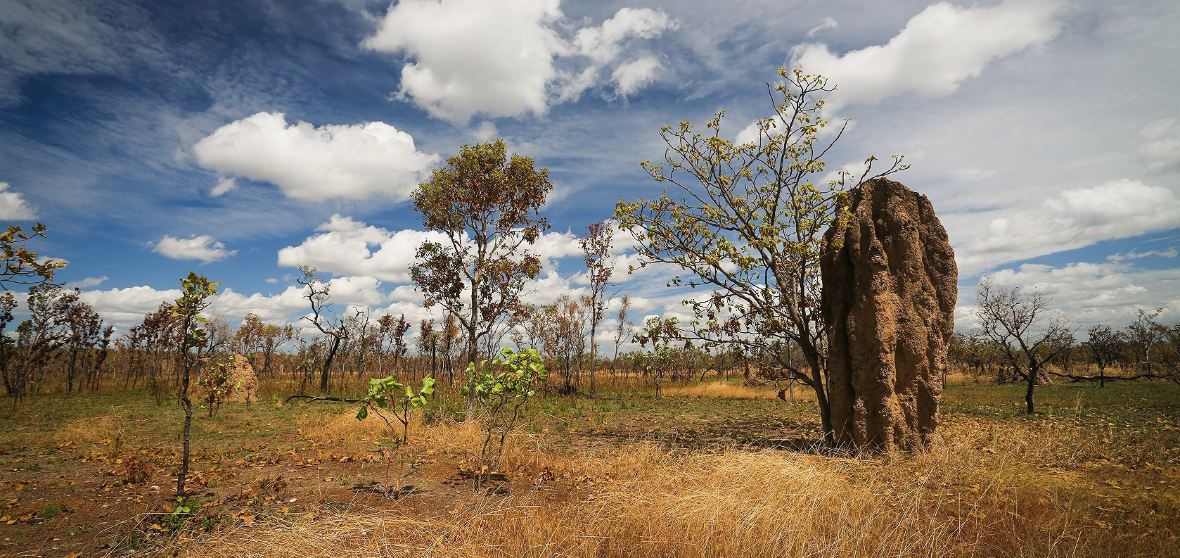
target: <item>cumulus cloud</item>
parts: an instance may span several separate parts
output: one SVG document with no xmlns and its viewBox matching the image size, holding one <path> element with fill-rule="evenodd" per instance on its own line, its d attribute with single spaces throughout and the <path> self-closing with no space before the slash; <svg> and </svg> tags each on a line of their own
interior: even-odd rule
<svg viewBox="0 0 1180 558">
<path fill-rule="evenodd" d="M 966 275 L 1005 262 L 1087 246 L 1102 240 L 1128 238 L 1152 232 L 1180 227 L 1180 199 L 1169 189 L 1124 179 L 1089 188 L 1065 190 L 1047 199 L 1039 206 L 1016 210 L 992 219 L 985 229 L 956 248 L 961 272 Z"/>
<path fill-rule="evenodd" d="M 390 231 L 370 225 L 336 214 L 326 223 L 317 228 L 318 233 L 307 238 L 299 245 L 285 247 L 278 252 L 278 265 L 286 267 L 309 265 L 320 271 L 343 275 L 369 276 L 392 282 L 409 282 L 409 268 L 413 263 L 417 249 L 426 239 L 446 243 L 446 237 L 439 233 L 414 230 Z"/>
<path fill-rule="evenodd" d="M 576 33 L 573 42 L 579 54 L 590 58 L 595 63 L 602 66 L 617 58 L 626 42 L 632 39 L 650 39 L 659 37 L 663 32 L 677 28 L 676 22 L 663 11 L 644 8 L 622 8 L 613 16 L 603 22 L 600 26 L 584 28 Z"/>
<path fill-rule="evenodd" d="M 1140 132 L 1141 139 L 1140 154 L 1145 161 L 1149 170 L 1156 171 L 1180 170 L 1180 120 L 1173 118 L 1164 118 L 1151 123 Z"/>
<path fill-rule="evenodd" d="M 367 49 L 405 56 L 397 98 L 410 101 L 436 118 L 465 126 L 473 116 L 504 117 L 545 114 L 552 102 L 575 100 L 582 92 L 596 84 L 599 71 L 618 56 L 629 40 L 654 38 L 676 25 L 662 10 L 623 8 L 599 26 L 579 29 L 569 41 L 559 32 L 563 27 L 559 0 L 507 0 L 495 3 L 478 0 L 404 0 L 392 5 L 380 20 L 376 32 L 361 43 Z M 571 72 L 557 69 L 556 60 L 578 56 L 590 59 L 590 66 Z M 642 86 L 642 80 L 632 80 L 632 87 Z"/>
<path fill-rule="evenodd" d="M 439 157 L 418 151 L 411 136 L 383 122 L 372 122 L 350 125 L 325 125 L 317 127 L 307 122 L 288 123 L 283 112 L 261 112 L 223 126 L 194 145 L 193 151 L 200 166 L 222 173 L 275 184 L 289 197 L 311 201 L 339 198 L 358 200 L 381 196 L 398 201 L 406 200 L 419 181 Z M 214 196 L 227 191 L 233 186 L 223 187 L 223 180 L 214 190 Z"/>
<path fill-rule="evenodd" d="M 124 327 L 134 324 L 142 320 L 145 314 L 155 311 L 161 303 L 174 301 L 182 295 L 179 289 L 159 290 L 149 286 L 134 286 L 134 287 L 84 291 L 80 292 L 80 298 L 92 306 L 106 320 Z"/>
<path fill-rule="evenodd" d="M 623 97 L 629 96 L 653 82 L 656 74 L 661 67 L 660 61 L 653 56 L 644 56 L 625 63 L 616 68 L 612 74 L 611 80 L 616 86 L 616 93 Z"/>
<path fill-rule="evenodd" d="M 10 183 L 0 181 L 0 219 L 12 221 L 20 221 L 36 219 L 36 215 L 32 208 L 28 205 L 22 193 L 10 191 Z"/>
<path fill-rule="evenodd" d="M 1060 4 L 1056 0 L 1008 0 L 998 5 L 962 7 L 943 2 L 929 6 L 909 20 L 903 29 L 884 45 L 876 45 L 838 55 L 823 44 L 811 43 L 796 46 L 792 52 L 793 64 L 808 72 L 823 74 L 840 88 L 832 100 L 831 108 L 858 103 L 876 103 L 886 98 L 907 93 L 916 93 L 929 96 L 943 96 L 953 92 L 966 80 L 978 76 L 991 61 L 1048 41 L 1055 37 L 1061 26 L 1056 16 Z"/>
<path fill-rule="evenodd" d="M 399 96 L 409 99 L 435 117 L 463 125 L 476 113 L 496 117 L 546 113 L 547 84 L 556 74 L 553 59 L 567 48 L 551 26 L 560 17 L 559 0 L 509 0 L 501 2 L 488 2 L 481 0 L 406 0 L 391 5 L 374 34 L 363 41 L 363 46 L 380 52 L 403 53 L 409 61 L 402 68 Z"/>
<path fill-rule="evenodd" d="M 209 235 L 195 235 L 188 238 L 178 238 L 170 235 L 166 235 L 154 245 L 153 251 L 171 259 L 184 260 L 194 260 L 208 263 L 228 258 L 236 254 L 236 250 L 228 250 L 222 242 Z"/>
<path fill-rule="evenodd" d="M 999 270 L 988 275 L 995 286 L 1016 287 L 1041 293 L 1051 299 L 1050 309 L 1062 312 L 1072 325 L 1082 331 L 1095 323 L 1120 327 L 1132 321 L 1138 309 L 1149 310 L 1163 306 L 1166 312 L 1165 321 L 1175 320 L 1180 314 L 1180 269 L 1137 269 L 1125 263 L 1111 262 L 1093 263 L 1077 262 L 1060 266 L 1025 264 L 1018 267 Z M 975 323 L 968 317 L 959 323 L 960 328 L 969 328 Z M 974 288 L 961 297 L 969 301 L 974 301 Z M 969 314 L 973 306 L 963 303 L 964 314 Z"/>
<path fill-rule="evenodd" d="M 368 276 L 396 283 L 405 283 L 410 280 L 409 269 L 414 262 L 417 248 L 427 240 L 443 243 L 449 242 L 443 233 L 410 229 L 391 231 L 336 214 L 327 222 L 316 228 L 317 232 L 298 245 L 285 247 L 278 252 L 278 265 L 286 267 L 309 265 L 320 271 L 349 276 Z M 540 236 L 528 250 L 542 258 L 546 266 L 551 266 L 555 259 L 582 254 L 576 236 L 571 233 L 548 232 Z"/>
</svg>

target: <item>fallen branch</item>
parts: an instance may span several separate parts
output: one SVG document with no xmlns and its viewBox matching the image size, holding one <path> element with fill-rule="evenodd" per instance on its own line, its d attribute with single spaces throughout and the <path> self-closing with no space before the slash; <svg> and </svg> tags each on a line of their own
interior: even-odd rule
<svg viewBox="0 0 1180 558">
<path fill-rule="evenodd" d="M 308 402 L 321 401 L 337 402 L 358 403 L 362 401 L 361 399 L 352 399 L 328 396 L 314 396 L 298 394 L 294 394 L 285 398 L 284 403 L 285 404 L 295 399 L 303 399 Z"/>
<path fill-rule="evenodd" d="M 1124 381 L 1144 379 L 1167 379 L 1164 375 L 1146 374 L 1143 373 L 1131 376 L 1091 375 L 1077 375 L 1046 371 L 1050 375 L 1069 379 L 1071 382 L 1094 381 Z"/>
</svg>

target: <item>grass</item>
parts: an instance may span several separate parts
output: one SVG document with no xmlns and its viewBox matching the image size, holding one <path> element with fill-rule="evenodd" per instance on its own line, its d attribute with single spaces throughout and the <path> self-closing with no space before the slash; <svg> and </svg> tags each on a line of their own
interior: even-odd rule
<svg viewBox="0 0 1180 558">
<path fill-rule="evenodd" d="M 0 554 L 147 554 L 273 556 L 343 555 L 393 556 L 1180 556 L 1180 388 L 1170 384 L 1051 385 L 1037 388 L 1039 414 L 1025 417 L 1020 387 L 953 383 L 945 392 L 939 443 L 928 454 L 845 457 L 828 456 L 811 443 L 818 434 L 812 400 L 779 401 L 772 389 L 709 382 L 669 386 L 658 400 L 647 393 L 605 390 L 593 399 L 540 398 L 531 408 L 523 426 L 509 440 L 503 466 L 507 494 L 474 494 L 458 472 L 473 467 L 480 437 L 478 424 L 449 421 L 457 396 L 427 421 L 415 416 L 408 445 L 394 449 L 380 421 L 356 422 L 354 405 L 281 403 L 273 394 L 251 406 L 228 404 L 212 420 L 199 414 L 194 423 L 194 478 L 199 510 L 175 520 L 170 478 L 177 457 L 180 411 L 172 405 L 157 407 L 144 393 L 37 397 L 15 412 L 0 413 L 0 503 Z M 132 463 L 147 470 L 146 476 L 126 481 Z"/>
</svg>

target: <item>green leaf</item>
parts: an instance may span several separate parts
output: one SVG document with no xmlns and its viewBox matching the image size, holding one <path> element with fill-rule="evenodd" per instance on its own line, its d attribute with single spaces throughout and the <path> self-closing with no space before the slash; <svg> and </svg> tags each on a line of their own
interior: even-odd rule
<svg viewBox="0 0 1180 558">
<path fill-rule="evenodd" d="M 357 420 L 364 420 L 367 418 L 368 412 L 367 406 L 365 406 L 360 408 L 356 415 Z"/>
</svg>

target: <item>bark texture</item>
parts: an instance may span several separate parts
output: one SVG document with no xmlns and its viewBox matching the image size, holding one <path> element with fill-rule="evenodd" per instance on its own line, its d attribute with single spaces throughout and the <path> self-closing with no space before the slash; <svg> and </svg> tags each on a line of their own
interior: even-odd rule
<svg viewBox="0 0 1180 558">
<path fill-rule="evenodd" d="M 829 331 L 828 382 L 835 443 L 868 451 L 919 450 L 929 446 L 937 425 L 939 401 L 947 368 L 947 346 L 952 333 L 957 290 L 957 268 L 950 242 L 928 199 L 897 182 L 878 178 L 849 191 L 842 205 L 842 217 L 825 233 L 825 252 L 821 261 L 823 284 L 822 308 Z"/>
</svg>

